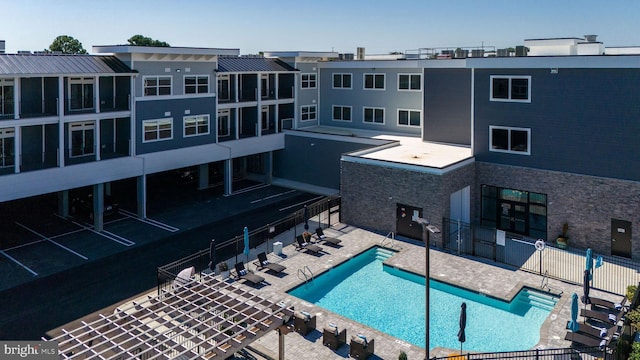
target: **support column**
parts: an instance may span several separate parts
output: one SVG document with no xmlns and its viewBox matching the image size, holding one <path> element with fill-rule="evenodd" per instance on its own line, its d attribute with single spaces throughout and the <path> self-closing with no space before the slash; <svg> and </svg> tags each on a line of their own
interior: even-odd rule
<svg viewBox="0 0 640 360">
<path fill-rule="evenodd" d="M 271 184 L 273 175 L 272 176 L 273 168 L 273 151 L 270 151 L 264 154 L 264 162 L 265 180 L 264 180 L 266 184 Z"/>
<path fill-rule="evenodd" d="M 58 191 L 58 213 L 60 216 L 65 218 L 69 216 L 69 192 L 68 190 Z"/>
<path fill-rule="evenodd" d="M 207 189 L 209 186 L 209 165 L 210 164 L 207 163 L 199 165 L 198 172 L 198 183 L 199 181 L 198 188 L 200 190 Z"/>
<path fill-rule="evenodd" d="M 137 177 L 137 214 L 138 218 L 142 219 L 146 219 L 146 175 L 142 175 Z"/>
<path fill-rule="evenodd" d="M 100 120 L 96 120 L 95 123 L 94 137 L 95 157 L 96 161 L 100 161 L 101 159 L 100 153 L 101 147 L 101 141 Z"/>
<path fill-rule="evenodd" d="M 103 182 L 98 184 L 93 185 L 93 215 L 94 231 L 102 231 L 104 228 L 104 223 L 103 219 L 104 215 L 104 186 Z"/>
<path fill-rule="evenodd" d="M 135 127 L 136 119 L 135 98 L 133 95 L 135 92 L 135 77 L 131 77 L 130 81 L 130 85 L 129 104 L 131 110 L 129 119 L 130 123 L 130 133 L 129 146 L 130 156 L 134 156 L 137 155 L 136 150 L 136 141 L 137 137 L 136 132 L 136 125 Z"/>
<path fill-rule="evenodd" d="M 21 93 L 20 78 L 15 76 L 14 81 L 14 119 L 18 120 L 19 118 L 20 120 L 20 113 Z"/>
<path fill-rule="evenodd" d="M 233 190 L 232 186 L 233 174 L 233 159 L 226 159 L 228 160 L 224 160 L 224 195 L 226 196 L 231 195 Z"/>
<path fill-rule="evenodd" d="M 94 106 L 96 113 L 100 113 L 100 96 L 99 92 L 100 86 L 100 77 L 95 75 L 94 80 L 95 85 L 94 92 Z"/>
<path fill-rule="evenodd" d="M 258 72 L 257 77 L 258 77 L 257 82 L 257 115 L 256 132 L 256 136 L 261 136 L 262 128 L 262 74 Z"/>
<path fill-rule="evenodd" d="M 15 126 L 14 129 L 14 173 L 19 173 L 22 162 L 21 147 L 21 127 L 19 126 Z"/>
<path fill-rule="evenodd" d="M 235 138 L 236 140 L 239 139 L 240 123 L 239 119 L 240 117 L 239 113 L 241 110 L 241 108 L 235 108 L 234 110 L 235 134 Z"/>
<path fill-rule="evenodd" d="M 64 145 L 65 143 L 64 120 L 64 103 L 65 105 L 64 96 L 64 77 L 59 75 L 58 80 L 58 120 L 59 131 L 58 148 L 58 167 L 65 167 L 65 154 L 66 150 Z"/>
</svg>

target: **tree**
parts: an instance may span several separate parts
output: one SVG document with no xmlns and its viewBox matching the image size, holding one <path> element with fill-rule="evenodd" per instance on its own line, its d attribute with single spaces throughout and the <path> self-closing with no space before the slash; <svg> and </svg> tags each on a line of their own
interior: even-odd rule
<svg viewBox="0 0 640 360">
<path fill-rule="evenodd" d="M 169 47 L 171 46 L 167 43 L 163 41 L 155 40 L 148 37 L 146 37 L 142 35 L 135 35 L 133 36 L 127 40 L 129 44 L 129 45 L 140 46 L 164 47 Z"/>
<path fill-rule="evenodd" d="M 49 50 L 45 49 L 46 52 L 60 52 L 64 54 L 87 54 L 87 51 L 83 47 L 81 42 L 74 38 L 70 36 L 66 35 L 60 35 L 54 39 L 53 43 L 49 46 Z"/>
</svg>

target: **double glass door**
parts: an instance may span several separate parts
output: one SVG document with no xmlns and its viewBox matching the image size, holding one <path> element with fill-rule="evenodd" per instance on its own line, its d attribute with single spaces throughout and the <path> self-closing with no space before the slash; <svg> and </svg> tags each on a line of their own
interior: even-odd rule
<svg viewBox="0 0 640 360">
<path fill-rule="evenodd" d="M 503 230 L 526 235 L 528 227 L 527 222 L 528 217 L 527 204 L 513 201 L 504 200 L 500 200 L 500 205 L 499 228 Z"/>
</svg>

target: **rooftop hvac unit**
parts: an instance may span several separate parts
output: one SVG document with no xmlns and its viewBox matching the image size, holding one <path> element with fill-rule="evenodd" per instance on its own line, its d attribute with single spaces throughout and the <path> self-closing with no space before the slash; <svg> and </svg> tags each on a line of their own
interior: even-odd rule
<svg viewBox="0 0 640 360">
<path fill-rule="evenodd" d="M 455 52 L 455 58 L 467 58 L 468 56 L 469 51 L 465 49 L 456 49 Z"/>
<path fill-rule="evenodd" d="M 528 49 L 524 46 L 516 46 L 516 56 L 520 57 L 527 56 L 528 52 Z"/>
<path fill-rule="evenodd" d="M 352 53 L 342 53 L 340 54 L 339 55 L 339 59 L 342 60 L 354 60 L 354 54 Z"/>
<path fill-rule="evenodd" d="M 0 54 L 4 54 L 5 52 L 5 40 L 0 40 Z"/>
<path fill-rule="evenodd" d="M 357 60 L 364 60 L 365 58 L 365 48 L 363 47 L 358 47 L 357 50 Z"/>
<path fill-rule="evenodd" d="M 472 50 L 471 51 L 471 56 L 475 58 L 478 57 L 484 57 L 484 49 L 474 49 Z"/>
<path fill-rule="evenodd" d="M 505 49 L 507 48 L 503 49 L 497 49 L 497 56 L 500 57 L 508 57 L 509 55 L 509 49 Z"/>
<path fill-rule="evenodd" d="M 586 41 L 589 42 L 596 42 L 597 35 L 584 35 Z"/>
</svg>

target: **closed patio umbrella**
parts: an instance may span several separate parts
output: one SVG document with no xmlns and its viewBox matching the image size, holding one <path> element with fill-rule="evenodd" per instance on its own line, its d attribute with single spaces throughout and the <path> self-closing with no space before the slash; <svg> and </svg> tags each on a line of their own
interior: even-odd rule
<svg viewBox="0 0 640 360">
<path fill-rule="evenodd" d="M 579 308 L 578 299 L 578 295 L 575 293 L 572 294 L 571 303 L 571 321 L 569 322 L 568 329 L 569 329 L 573 332 L 577 332 L 579 328 L 579 325 L 577 321 L 578 314 Z"/>
<path fill-rule="evenodd" d="M 466 341 L 465 329 L 466 327 L 466 304 L 464 301 L 461 305 L 461 309 L 459 321 L 459 326 L 458 339 L 460 343 L 461 350 L 460 351 L 462 356 L 462 343 Z"/>
<path fill-rule="evenodd" d="M 591 248 L 588 248 L 586 251 L 586 263 L 585 270 L 589 272 L 589 280 L 593 279 L 592 278 L 593 260 L 593 254 Z"/>
<path fill-rule="evenodd" d="M 215 246 L 215 239 L 212 239 L 210 243 L 210 247 L 209 256 L 210 256 L 209 269 L 214 272 L 215 272 L 216 249 Z"/>
<path fill-rule="evenodd" d="M 305 230 L 309 230 L 308 215 L 308 210 L 306 205 L 305 205 L 303 210 L 304 228 Z"/>
<path fill-rule="evenodd" d="M 248 258 L 250 252 L 249 245 L 249 232 L 247 227 L 244 227 L 243 234 L 244 232 L 244 248 L 243 252 L 247 258 L 246 261 L 248 262 L 249 259 Z"/>
</svg>

